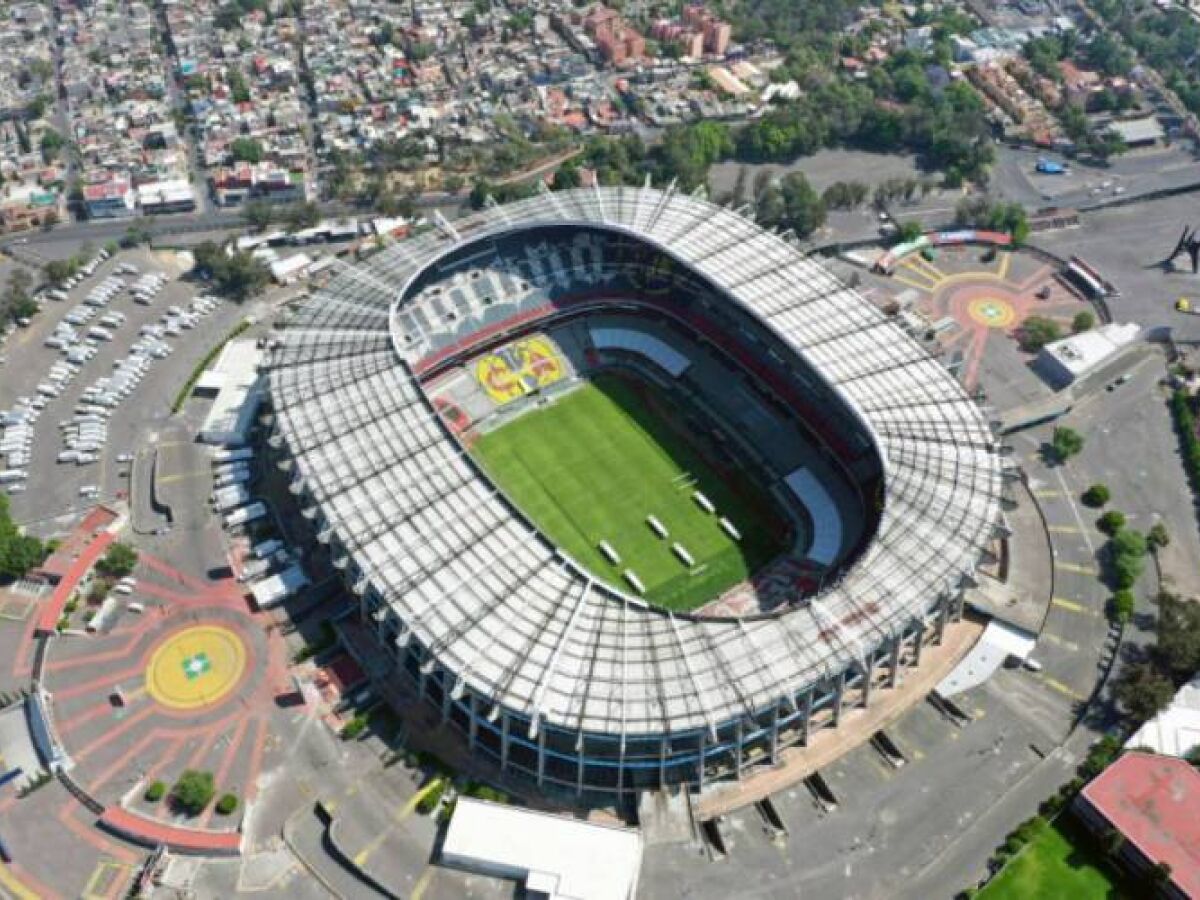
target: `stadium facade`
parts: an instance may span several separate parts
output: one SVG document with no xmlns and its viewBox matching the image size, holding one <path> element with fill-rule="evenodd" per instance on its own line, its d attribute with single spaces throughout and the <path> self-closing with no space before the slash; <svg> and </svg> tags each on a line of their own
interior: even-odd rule
<svg viewBox="0 0 1200 900">
<path fill-rule="evenodd" d="M 291 488 L 392 664 L 388 678 L 403 679 L 477 755 L 549 792 L 628 794 L 664 785 L 738 778 L 897 684 L 962 609 L 962 592 L 1000 529 L 1002 461 L 988 423 L 954 378 L 887 317 L 780 236 L 701 198 L 647 188 L 584 189 L 540 196 L 445 223 L 345 270 L 284 323 L 270 359 L 271 443 L 292 480 Z M 761 447 L 764 464 L 811 513 L 808 553 L 821 579 L 771 607 L 740 616 L 671 613 L 594 577 L 550 543 L 472 460 L 464 446 L 464 421 L 485 415 L 435 403 L 427 386 L 487 349 L 552 323 L 618 315 L 582 335 L 590 353 L 629 356 L 664 379 L 677 378 L 690 352 L 706 352 L 740 369 L 758 402 L 792 410 L 819 451 L 806 477 L 771 467 L 769 447 Z M 831 499 L 823 472 L 840 476 L 850 502 Z M 685 338 L 676 348 L 664 347 L 665 327 Z"/>
</svg>

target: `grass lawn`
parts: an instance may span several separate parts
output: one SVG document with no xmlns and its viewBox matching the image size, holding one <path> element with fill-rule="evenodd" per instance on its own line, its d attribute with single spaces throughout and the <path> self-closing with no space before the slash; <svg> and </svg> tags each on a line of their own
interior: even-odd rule
<svg viewBox="0 0 1200 900">
<path fill-rule="evenodd" d="M 723 461 L 689 433 L 670 398 L 647 383 L 607 374 L 561 397 L 548 407 L 527 414 L 478 439 L 471 451 L 484 469 L 550 540 L 599 578 L 635 594 L 621 575 L 626 567 L 635 572 L 645 586 L 647 600 L 672 610 L 697 608 L 747 577 L 788 546 L 788 522 L 752 474 Z M 698 488 L 741 533 L 741 541 L 733 541 L 719 526 L 717 516 L 703 512 L 691 495 Z M 606 539 L 621 557 L 622 565 L 612 566 L 596 545 Z M 653 513 L 670 532 L 670 540 L 659 539 L 645 521 Z M 670 550 L 676 540 L 695 558 L 691 570 Z"/>
<path fill-rule="evenodd" d="M 1066 822 L 1061 828 L 1057 823 L 1047 827 L 1009 863 L 977 896 L 981 900 L 1106 900 L 1129 896 L 1113 880 L 1099 855 L 1084 835 L 1076 835 L 1076 826 Z"/>
</svg>

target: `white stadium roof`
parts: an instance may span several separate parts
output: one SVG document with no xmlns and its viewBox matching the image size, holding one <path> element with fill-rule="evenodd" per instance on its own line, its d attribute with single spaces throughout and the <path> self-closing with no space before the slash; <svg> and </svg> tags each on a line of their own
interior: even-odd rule
<svg viewBox="0 0 1200 900">
<path fill-rule="evenodd" d="M 293 462 L 293 483 L 325 539 L 335 535 L 360 591 L 371 585 L 403 625 L 401 640 L 414 636 L 458 681 L 510 711 L 569 730 L 634 735 L 707 728 L 762 711 L 845 669 L 935 607 L 939 597 L 957 592 L 996 531 L 1001 491 L 1001 462 L 984 416 L 953 377 L 870 303 L 784 240 L 731 211 L 690 196 L 645 188 L 603 188 L 548 194 L 488 210 L 393 246 L 342 273 L 293 316 L 270 363 L 277 446 L 284 444 Z M 393 337 L 394 307 L 417 274 L 448 252 L 519 228 L 558 225 L 621 232 L 657 246 L 707 279 L 788 342 L 866 424 L 883 459 L 886 497 L 876 535 L 842 578 L 787 613 L 741 619 L 707 619 L 665 612 L 593 580 L 529 527 L 477 470 L 426 401 L 408 359 Z"/>
</svg>

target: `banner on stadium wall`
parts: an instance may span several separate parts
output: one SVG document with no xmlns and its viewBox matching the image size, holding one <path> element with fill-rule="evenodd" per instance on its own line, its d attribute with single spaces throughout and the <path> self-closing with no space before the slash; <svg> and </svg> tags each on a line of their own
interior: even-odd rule
<svg viewBox="0 0 1200 900">
<path fill-rule="evenodd" d="M 1002 246 L 1011 246 L 1012 240 L 1008 233 L 968 229 L 951 231 L 937 232 L 922 236 L 912 241 L 896 245 L 879 258 L 875 268 L 889 275 L 899 261 L 912 253 L 917 252 L 931 246 L 943 246 L 965 244 L 988 244 Z"/>
<path fill-rule="evenodd" d="M 1011 245 L 1011 236 L 1006 233 L 990 231 L 964 230 L 937 232 L 932 236 L 934 245 L 946 245 L 970 243 L 979 243 L 1006 246 Z"/>
</svg>

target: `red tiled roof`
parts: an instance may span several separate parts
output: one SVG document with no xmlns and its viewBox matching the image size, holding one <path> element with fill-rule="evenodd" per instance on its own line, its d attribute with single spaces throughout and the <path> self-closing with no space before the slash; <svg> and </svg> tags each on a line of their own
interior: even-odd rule
<svg viewBox="0 0 1200 900">
<path fill-rule="evenodd" d="M 1173 883 L 1189 896 L 1200 899 L 1200 772 L 1181 759 L 1140 752 L 1127 752 L 1086 787 L 1082 795 L 1113 827 L 1117 829 L 1153 863 L 1166 862 L 1171 868 Z"/>
</svg>

